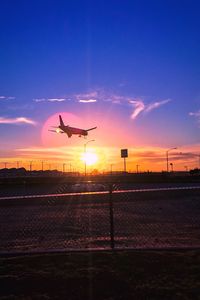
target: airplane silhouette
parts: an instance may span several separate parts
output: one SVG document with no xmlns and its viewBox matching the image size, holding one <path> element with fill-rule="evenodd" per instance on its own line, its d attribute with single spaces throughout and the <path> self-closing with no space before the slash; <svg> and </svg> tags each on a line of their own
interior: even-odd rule
<svg viewBox="0 0 200 300">
<path fill-rule="evenodd" d="M 83 129 L 71 127 L 68 125 L 66 126 L 63 121 L 61 115 L 59 115 L 60 125 L 58 126 L 50 126 L 57 129 L 55 130 L 47 130 L 49 131 L 59 133 L 66 133 L 69 139 L 72 135 L 78 135 L 79 137 L 84 136 L 85 138 L 88 134 L 88 131 L 92 130 L 97 128 L 98 127 L 94 127 L 89 129 Z"/>
</svg>

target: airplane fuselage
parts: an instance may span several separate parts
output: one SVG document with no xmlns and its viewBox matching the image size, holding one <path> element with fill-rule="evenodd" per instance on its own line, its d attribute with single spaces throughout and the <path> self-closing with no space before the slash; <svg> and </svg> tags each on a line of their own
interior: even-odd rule
<svg viewBox="0 0 200 300">
<path fill-rule="evenodd" d="M 71 137 L 72 135 L 87 136 L 88 134 L 87 130 L 85 130 L 81 129 L 68 126 L 59 126 L 60 129 L 68 135 L 68 137 Z"/>
</svg>

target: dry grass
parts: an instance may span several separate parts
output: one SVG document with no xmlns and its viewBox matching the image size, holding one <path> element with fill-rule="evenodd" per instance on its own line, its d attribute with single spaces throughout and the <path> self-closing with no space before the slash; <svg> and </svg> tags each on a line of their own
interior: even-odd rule
<svg viewBox="0 0 200 300">
<path fill-rule="evenodd" d="M 165 300 L 166 299 L 200 299 L 200 250 L 192 250 L 148 251 L 143 250 L 139 251 L 97 252 L 54 254 L 24 256 L 0 258 L 0 286 L 1 288 L 0 299 L 69 299 L 100 300 L 104 299 L 108 300 L 129 299 L 150 299 L 154 300 L 159 299 Z"/>
</svg>

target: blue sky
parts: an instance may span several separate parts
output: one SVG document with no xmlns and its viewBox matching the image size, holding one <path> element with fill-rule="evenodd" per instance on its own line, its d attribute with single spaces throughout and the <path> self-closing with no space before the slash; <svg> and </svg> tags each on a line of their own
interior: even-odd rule
<svg viewBox="0 0 200 300">
<path fill-rule="evenodd" d="M 2 159 L 6 156 L 6 150 L 12 156 L 10 149 L 22 147 L 42 147 L 41 136 L 42 127 L 49 117 L 60 112 L 70 112 L 81 118 L 83 126 L 98 125 L 99 132 L 107 130 L 108 125 L 123 128 L 120 138 L 123 142 L 123 131 L 128 136 L 124 141 L 128 147 L 141 146 L 170 148 L 174 146 L 183 147 L 189 146 L 198 149 L 199 141 L 200 99 L 200 17 L 200 1 L 116 1 L 50 1 L 19 1 L 9 0 L 0 2 L 0 132 L 3 149 Z M 105 139 L 105 146 L 116 146 Z M 103 123 L 108 124 L 105 129 Z M 88 102 L 92 99 L 97 102 Z M 99 144 L 104 145 L 100 139 Z M 75 126 L 80 124 L 69 124 Z"/>
</svg>

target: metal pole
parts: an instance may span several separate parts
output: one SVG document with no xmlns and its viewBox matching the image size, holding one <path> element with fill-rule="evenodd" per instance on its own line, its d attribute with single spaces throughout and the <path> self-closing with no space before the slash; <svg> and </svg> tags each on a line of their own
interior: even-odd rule
<svg viewBox="0 0 200 300">
<path fill-rule="evenodd" d="M 168 163 L 168 151 L 166 151 L 166 155 L 167 165 L 167 174 L 169 172 Z"/>
<path fill-rule="evenodd" d="M 166 151 L 166 155 L 167 169 L 167 174 L 169 171 L 169 153 L 168 155 L 169 151 L 170 151 L 178 148 L 176 147 L 174 147 L 169 149 Z"/>
<path fill-rule="evenodd" d="M 126 158 L 124 156 L 124 173 L 126 173 Z"/>
<path fill-rule="evenodd" d="M 115 246 L 114 239 L 114 225 L 113 210 L 113 206 L 112 191 L 112 184 L 110 184 L 109 187 L 109 206 L 110 222 L 110 235 L 111 249 L 113 250 Z"/>
</svg>

